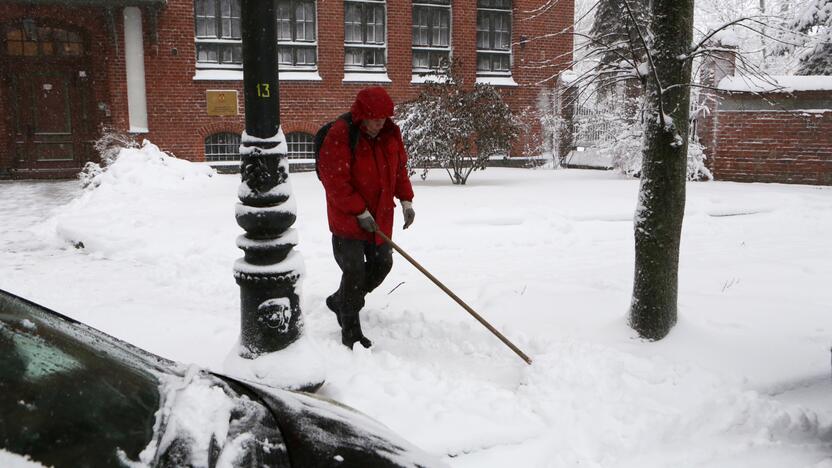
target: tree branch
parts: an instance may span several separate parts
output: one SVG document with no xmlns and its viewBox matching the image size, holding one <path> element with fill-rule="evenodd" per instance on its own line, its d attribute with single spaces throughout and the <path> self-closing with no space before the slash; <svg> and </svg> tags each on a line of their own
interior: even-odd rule
<svg viewBox="0 0 832 468">
<path fill-rule="evenodd" d="M 733 25 L 738 24 L 744 21 L 751 19 L 751 17 L 744 17 L 724 24 L 718 28 L 713 30 L 700 40 L 698 44 L 691 49 L 687 55 L 688 56 L 698 50 L 706 43 L 716 34 L 724 30 Z"/>
</svg>

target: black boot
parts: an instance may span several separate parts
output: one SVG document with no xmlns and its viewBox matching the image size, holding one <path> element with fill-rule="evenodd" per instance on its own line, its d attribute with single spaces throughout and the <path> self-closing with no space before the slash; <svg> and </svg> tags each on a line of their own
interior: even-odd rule
<svg viewBox="0 0 832 468">
<path fill-rule="evenodd" d="M 337 291 L 326 298 L 325 302 L 327 306 L 335 315 L 338 322 L 339 326 L 341 326 L 341 321 L 338 310 L 339 310 L 339 302 L 338 293 Z"/>
<path fill-rule="evenodd" d="M 360 320 L 358 312 L 353 313 L 341 313 L 340 322 L 342 325 L 342 344 L 351 349 L 356 342 L 360 343 L 365 348 L 370 348 L 372 344 L 371 340 L 364 336 L 361 329 Z"/>
</svg>

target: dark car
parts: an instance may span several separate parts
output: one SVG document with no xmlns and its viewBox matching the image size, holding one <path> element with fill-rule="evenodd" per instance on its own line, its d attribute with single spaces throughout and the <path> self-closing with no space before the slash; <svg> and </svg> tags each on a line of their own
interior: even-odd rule
<svg viewBox="0 0 832 468">
<path fill-rule="evenodd" d="M 285 391 L 244 382 L 166 360 L 41 306 L 0 290 L 0 449 L 22 455 L 49 466 L 77 468 L 131 466 L 177 467 L 404 467 L 441 466 L 442 462 L 409 444 L 381 424 L 345 406 L 302 392 Z"/>
</svg>

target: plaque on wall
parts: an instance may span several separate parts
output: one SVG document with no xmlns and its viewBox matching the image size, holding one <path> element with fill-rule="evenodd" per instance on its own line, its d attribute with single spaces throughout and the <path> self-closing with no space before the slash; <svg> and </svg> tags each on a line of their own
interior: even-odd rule
<svg viewBox="0 0 832 468">
<path fill-rule="evenodd" d="M 207 104 L 207 114 L 213 116 L 223 116 L 238 115 L 238 92 L 235 90 L 206 90 Z"/>
</svg>

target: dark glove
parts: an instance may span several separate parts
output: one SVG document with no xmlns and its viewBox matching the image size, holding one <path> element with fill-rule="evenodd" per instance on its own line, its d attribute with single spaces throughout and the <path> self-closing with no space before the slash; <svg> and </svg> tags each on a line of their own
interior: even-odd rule
<svg viewBox="0 0 832 468">
<path fill-rule="evenodd" d="M 366 231 L 373 233 L 377 231 L 378 227 L 373 217 L 369 211 L 365 210 L 364 212 L 357 216 L 358 222 L 361 228 Z"/>
<path fill-rule="evenodd" d="M 406 201 L 402 201 L 402 207 L 404 219 L 404 224 L 403 229 L 407 229 L 413 222 L 415 218 L 415 212 L 412 206 L 412 202 Z"/>
</svg>

